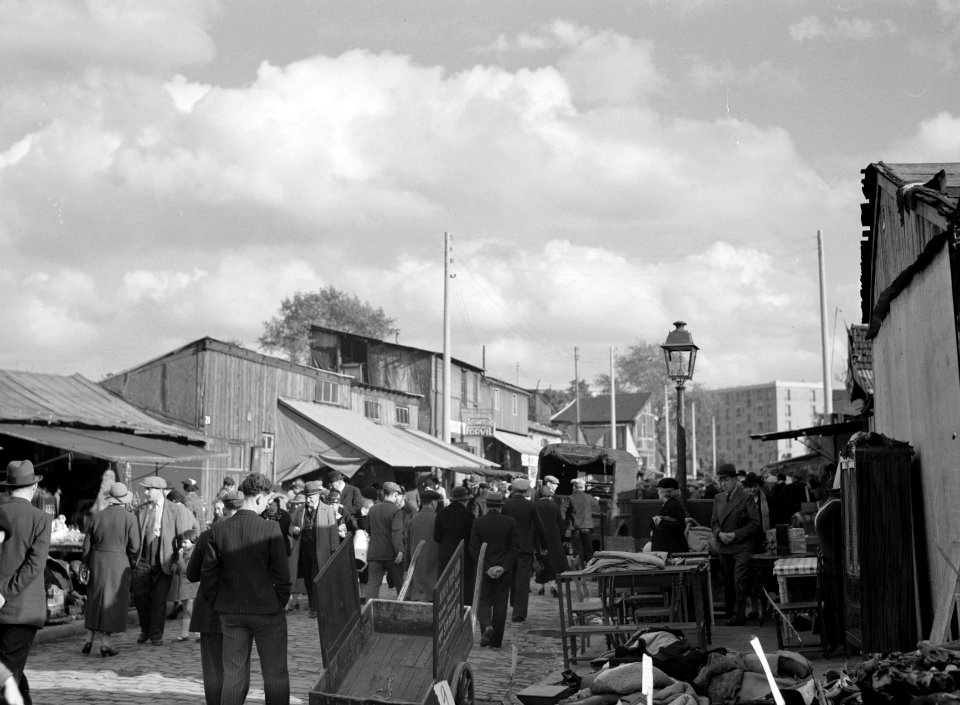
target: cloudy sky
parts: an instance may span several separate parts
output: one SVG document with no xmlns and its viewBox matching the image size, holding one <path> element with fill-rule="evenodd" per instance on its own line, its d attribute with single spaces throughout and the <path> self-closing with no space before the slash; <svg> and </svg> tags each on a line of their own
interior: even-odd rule
<svg viewBox="0 0 960 705">
<path fill-rule="evenodd" d="M 588 379 L 607 371 L 609 350 L 640 340 L 661 342 L 676 319 L 685 320 L 702 350 L 696 380 L 713 387 L 780 379 L 818 381 L 821 375 L 816 233 L 822 229 L 826 245 L 829 325 L 838 375 L 843 365 L 845 325 L 859 322 L 860 170 L 871 162 L 960 162 L 960 6 L 951 1 L 717 2 L 697 0 L 329 2 L 318 0 L 141 0 L 0 0 L 0 368 L 101 376 L 128 368 L 206 335 L 252 346 L 284 296 L 329 285 L 354 293 L 397 319 L 400 343 L 439 350 L 442 345 L 443 233 L 453 236 L 453 354 L 479 365 L 484 345 L 490 374 L 527 386 L 565 386 L 573 376 L 573 348 L 580 347 L 580 373 Z"/>
</svg>

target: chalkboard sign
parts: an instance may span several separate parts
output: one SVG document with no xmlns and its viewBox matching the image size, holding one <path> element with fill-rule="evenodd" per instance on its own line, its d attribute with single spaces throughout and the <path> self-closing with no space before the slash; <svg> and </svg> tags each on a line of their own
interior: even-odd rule
<svg viewBox="0 0 960 705">
<path fill-rule="evenodd" d="M 321 652 L 324 664 L 329 664 L 347 636 L 356 625 L 360 617 L 359 586 L 355 564 L 352 538 L 348 537 L 329 560 L 321 568 L 312 585 L 307 588 L 315 591 Z"/>
<path fill-rule="evenodd" d="M 434 680 L 442 678 L 452 654 L 454 645 L 463 628 L 463 559 L 464 543 L 461 541 L 437 582 L 433 595 L 434 625 Z"/>
</svg>

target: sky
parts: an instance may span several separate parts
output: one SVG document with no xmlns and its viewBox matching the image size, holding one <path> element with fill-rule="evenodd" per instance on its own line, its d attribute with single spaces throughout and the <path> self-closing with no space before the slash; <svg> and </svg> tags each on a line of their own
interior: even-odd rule
<svg viewBox="0 0 960 705">
<path fill-rule="evenodd" d="M 579 375 L 589 381 L 609 371 L 609 356 L 638 341 L 662 342 L 676 320 L 685 320 L 700 350 L 694 381 L 713 388 L 780 380 L 816 382 L 822 380 L 817 231 L 823 232 L 830 366 L 837 380 L 845 368 L 845 327 L 859 322 L 860 171 L 872 162 L 960 162 L 960 4 L 917 0 L 764 3 L 697 0 L 329 2 L 320 0 L 137 0 L 0 0 L 0 354 L 0 368 L 104 378 L 207 336 L 252 347 L 285 297 L 331 285 L 362 298 L 396 320 L 399 343 L 442 350 L 444 232 L 451 238 L 450 289 L 453 356 L 528 388 L 565 388 L 573 378 L 576 347 Z"/>
</svg>

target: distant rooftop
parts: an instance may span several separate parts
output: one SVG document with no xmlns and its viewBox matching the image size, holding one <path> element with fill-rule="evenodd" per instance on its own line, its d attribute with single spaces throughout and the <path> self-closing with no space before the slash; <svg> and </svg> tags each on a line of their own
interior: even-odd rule
<svg viewBox="0 0 960 705">
<path fill-rule="evenodd" d="M 616 393 L 615 398 L 615 411 L 616 423 L 629 423 L 633 421 L 649 400 L 650 394 L 645 391 L 635 393 Z M 610 423 L 610 395 L 599 395 L 580 399 L 580 423 Z M 554 423 L 577 423 L 577 402 L 574 400 L 550 419 Z"/>
</svg>

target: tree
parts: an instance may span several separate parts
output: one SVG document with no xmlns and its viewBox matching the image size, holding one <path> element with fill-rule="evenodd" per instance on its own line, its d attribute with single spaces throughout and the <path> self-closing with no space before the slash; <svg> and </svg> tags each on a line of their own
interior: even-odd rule
<svg viewBox="0 0 960 705">
<path fill-rule="evenodd" d="M 278 315 L 264 323 L 264 333 L 257 341 L 267 351 L 282 351 L 290 361 L 304 364 L 309 361 L 309 334 L 311 325 L 319 325 L 346 332 L 373 338 L 383 339 L 395 332 L 395 319 L 387 317 L 382 308 L 374 308 L 367 302 L 363 302 L 357 297 L 330 285 L 315 292 L 296 292 L 293 296 L 282 301 Z"/>
</svg>

